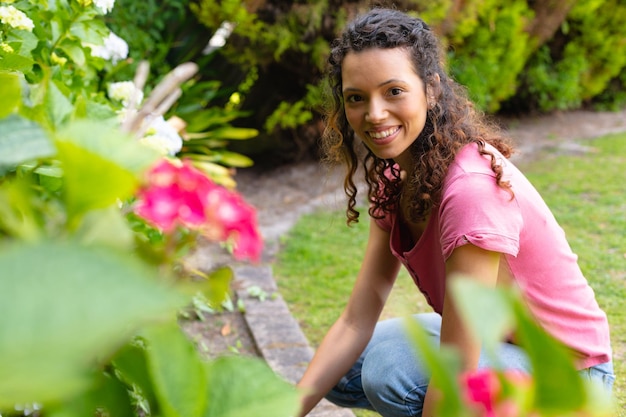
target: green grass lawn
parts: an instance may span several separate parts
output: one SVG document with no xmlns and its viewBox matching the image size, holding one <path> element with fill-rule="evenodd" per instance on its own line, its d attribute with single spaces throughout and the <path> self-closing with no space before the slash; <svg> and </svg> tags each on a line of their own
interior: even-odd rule
<svg viewBox="0 0 626 417">
<path fill-rule="evenodd" d="M 548 152 L 533 161 L 519 165 L 540 192 L 565 230 L 573 250 L 578 254 L 581 267 L 596 292 L 599 303 L 607 312 L 611 327 L 615 369 L 617 376 L 614 392 L 618 402 L 618 417 L 626 417 L 626 200 L 624 180 L 626 176 L 626 134 L 607 136 L 587 143 L 594 151 L 581 155 L 560 155 L 556 152 Z M 362 222 L 350 228 L 345 225 L 344 212 L 320 212 L 303 217 L 284 239 L 283 246 L 274 265 L 274 273 L 282 294 L 312 345 L 317 346 L 330 326 L 341 313 L 350 292 L 359 267 L 367 237 L 368 224 L 366 211 L 362 210 Z M 406 273 L 402 272 L 383 313 L 384 317 L 399 316 L 414 312 L 427 311 L 428 307 Z M 360 412 L 358 416 L 372 416 L 377 414 Z"/>
</svg>

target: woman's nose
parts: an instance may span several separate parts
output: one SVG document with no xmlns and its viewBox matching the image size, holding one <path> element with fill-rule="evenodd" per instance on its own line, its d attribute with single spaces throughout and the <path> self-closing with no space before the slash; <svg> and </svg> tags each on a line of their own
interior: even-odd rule
<svg viewBox="0 0 626 417">
<path fill-rule="evenodd" d="M 387 115 L 387 111 L 384 105 L 384 103 L 379 100 L 370 100 L 365 117 L 366 121 L 373 123 L 377 123 L 383 121 Z"/>
</svg>

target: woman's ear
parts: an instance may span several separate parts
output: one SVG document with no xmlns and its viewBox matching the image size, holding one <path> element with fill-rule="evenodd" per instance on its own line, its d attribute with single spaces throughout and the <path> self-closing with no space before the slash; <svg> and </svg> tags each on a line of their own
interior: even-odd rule
<svg viewBox="0 0 626 417">
<path fill-rule="evenodd" d="M 439 74 L 436 73 L 432 76 L 431 76 L 426 86 L 426 93 L 428 108 L 434 108 L 437 102 L 437 98 L 440 88 L 440 79 Z"/>
</svg>

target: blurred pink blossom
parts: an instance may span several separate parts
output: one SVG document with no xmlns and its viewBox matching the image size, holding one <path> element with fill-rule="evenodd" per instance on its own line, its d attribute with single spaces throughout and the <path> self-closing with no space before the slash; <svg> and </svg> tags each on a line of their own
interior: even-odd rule
<svg viewBox="0 0 626 417">
<path fill-rule="evenodd" d="M 493 370 L 487 369 L 479 369 L 473 372 L 462 374 L 461 377 L 462 387 L 464 387 L 466 400 L 471 404 L 477 404 L 482 406 L 485 412 L 484 417 L 495 417 L 495 403 L 500 390 L 500 383 L 496 374 Z"/>
<path fill-rule="evenodd" d="M 479 410 L 479 415 L 485 417 L 530 417 L 536 414 L 527 411 L 527 401 L 532 383 L 532 378 L 523 372 L 514 370 L 507 370 L 499 374 L 495 370 L 486 368 L 464 373 L 460 377 L 461 386 L 466 403 Z M 503 383 L 510 388 L 508 390 L 504 388 Z"/>
<path fill-rule="evenodd" d="M 234 237 L 235 243 L 233 254 L 238 258 L 249 258 L 258 260 L 262 247 L 262 239 L 257 229 L 256 214 L 255 210 L 244 201 L 239 194 L 233 193 L 222 187 L 216 187 L 208 192 L 205 199 L 209 220 L 208 224 L 218 226 L 214 229 L 219 235 L 218 240 L 224 240 L 230 237 Z"/>
<path fill-rule="evenodd" d="M 179 226 L 199 231 L 210 240 L 231 243 L 235 259 L 247 259 L 259 261 L 262 249 L 262 239 L 257 227 L 256 213 L 253 207 L 247 204 L 239 194 L 214 183 L 201 171 L 197 169 L 188 161 L 177 163 L 165 159 L 161 161 L 148 172 L 146 184 L 140 189 L 134 212 L 154 226 L 166 233 L 170 233 Z"/>
</svg>

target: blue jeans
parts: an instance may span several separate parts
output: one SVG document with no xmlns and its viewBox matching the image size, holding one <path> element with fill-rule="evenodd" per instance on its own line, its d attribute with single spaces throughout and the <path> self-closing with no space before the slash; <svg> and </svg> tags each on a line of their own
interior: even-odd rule
<svg viewBox="0 0 626 417">
<path fill-rule="evenodd" d="M 340 406 L 373 410 L 385 417 L 394 417 L 421 416 L 423 403 L 429 381 L 429 376 L 424 363 L 416 354 L 411 342 L 407 340 L 404 319 L 399 318 L 379 322 L 367 347 L 352 368 L 326 396 L 328 400 Z M 499 356 L 500 363 L 505 363 L 508 369 L 515 369 L 530 372 L 530 365 L 527 357 L 520 347 L 503 342 L 500 349 Z M 436 347 L 439 343 L 441 322 L 441 317 L 433 312 L 413 316 L 427 333 Z M 581 371 L 586 378 L 601 380 L 609 390 L 614 379 L 612 364 L 608 363 Z M 484 353 L 479 360 L 479 367 L 495 366 Z"/>
</svg>

